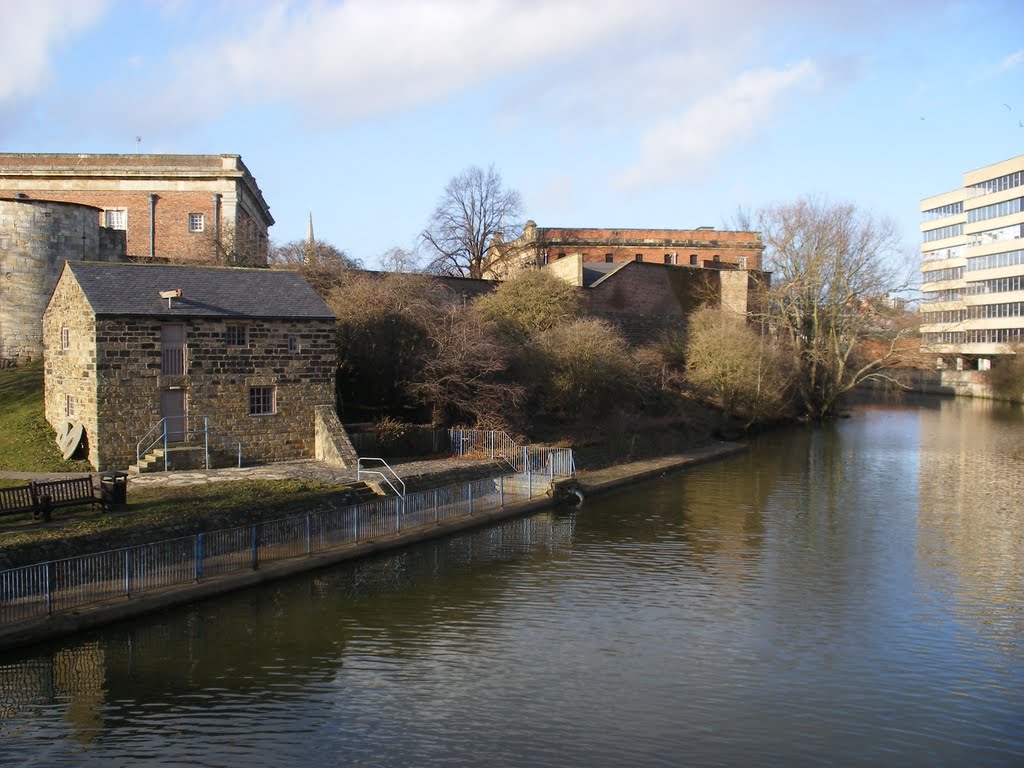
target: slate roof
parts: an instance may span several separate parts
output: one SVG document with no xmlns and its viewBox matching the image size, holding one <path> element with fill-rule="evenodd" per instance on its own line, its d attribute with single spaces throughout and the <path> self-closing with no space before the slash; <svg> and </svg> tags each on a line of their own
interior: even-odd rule
<svg viewBox="0 0 1024 768">
<path fill-rule="evenodd" d="M 225 317 L 334 319 L 333 313 L 305 280 L 295 272 L 286 270 L 229 268 L 67 261 L 67 267 L 75 277 L 96 315 L 121 315 L 175 317 Z M 160 297 L 160 292 L 181 289 L 182 297 L 172 299 L 170 309 L 167 300 Z"/>
<path fill-rule="evenodd" d="M 602 280 L 612 273 L 624 268 L 634 262 L 620 262 L 616 263 L 600 262 L 583 262 L 583 283 L 584 287 L 592 287 L 598 282 Z"/>
</svg>

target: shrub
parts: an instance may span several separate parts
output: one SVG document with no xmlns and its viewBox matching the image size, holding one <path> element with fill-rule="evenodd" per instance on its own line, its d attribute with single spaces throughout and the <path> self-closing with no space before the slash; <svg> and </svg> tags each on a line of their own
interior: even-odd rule
<svg viewBox="0 0 1024 768">
<path fill-rule="evenodd" d="M 518 273 L 511 279 L 500 284 L 494 292 L 478 299 L 473 306 L 485 319 L 494 324 L 499 334 L 514 342 L 521 342 L 535 334 L 575 320 L 580 314 L 580 293 L 578 289 L 546 271 L 540 270 L 531 270 Z"/>
<path fill-rule="evenodd" d="M 1024 391 L 1024 346 L 1014 346 L 1012 354 L 996 358 L 993 365 L 986 374 L 986 381 L 994 396 L 1001 399 L 1020 401 Z"/>
<path fill-rule="evenodd" d="M 758 333 L 749 326 L 743 317 L 721 309 L 703 308 L 691 315 L 686 356 L 686 378 L 693 385 L 717 399 L 727 417 L 743 416 L 748 425 L 776 416 L 785 408 L 793 367 L 793 359 L 784 346 L 765 335 Z"/>
<path fill-rule="evenodd" d="M 338 369 L 337 390 L 342 405 L 397 411 L 415 404 L 409 401 L 409 385 L 418 379 L 422 370 L 425 352 L 429 349 L 429 329 L 451 299 L 445 290 L 421 275 L 399 274 L 375 275 L 362 272 L 349 272 L 342 275 L 340 284 L 331 292 L 327 303 L 338 318 Z"/>
<path fill-rule="evenodd" d="M 618 406 L 634 404 L 638 393 L 636 370 L 627 351 L 626 342 L 616 328 L 604 321 L 596 319 L 580 319 L 570 323 L 551 328 L 535 336 L 526 351 L 527 375 L 531 383 L 537 408 L 542 412 L 574 418 L 604 414 Z"/>
</svg>

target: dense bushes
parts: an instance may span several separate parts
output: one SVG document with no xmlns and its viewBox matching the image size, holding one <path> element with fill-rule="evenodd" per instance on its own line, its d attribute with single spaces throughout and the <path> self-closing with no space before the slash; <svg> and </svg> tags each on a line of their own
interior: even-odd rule
<svg viewBox="0 0 1024 768">
<path fill-rule="evenodd" d="M 544 272 L 526 272 L 500 285 L 494 292 L 468 304 L 423 275 L 375 275 L 351 271 L 330 294 L 329 303 L 339 319 L 338 348 L 339 353 L 338 392 L 343 418 L 393 416 L 402 419 L 421 416 L 438 425 L 463 424 L 527 432 L 539 417 L 546 422 L 575 423 L 649 407 L 655 391 L 677 390 L 681 383 L 681 343 L 676 336 L 662 344 L 632 352 L 616 327 L 597 319 L 581 317 L 579 290 Z"/>
<path fill-rule="evenodd" d="M 727 417 L 735 416 L 743 419 L 748 426 L 780 416 L 786 407 L 795 360 L 791 351 L 782 343 L 752 329 L 744 317 L 728 311 L 712 308 L 701 308 L 691 315 L 686 353 L 686 377 L 691 384 L 717 399 Z"/>
</svg>

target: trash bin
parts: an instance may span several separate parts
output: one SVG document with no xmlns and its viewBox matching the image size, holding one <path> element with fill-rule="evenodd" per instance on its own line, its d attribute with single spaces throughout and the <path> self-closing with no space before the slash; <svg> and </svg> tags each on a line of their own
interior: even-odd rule
<svg viewBox="0 0 1024 768">
<path fill-rule="evenodd" d="M 126 504 L 126 493 L 128 474 L 120 471 L 108 471 L 100 474 L 100 493 L 102 502 L 106 507 L 115 506 L 122 506 Z"/>
</svg>

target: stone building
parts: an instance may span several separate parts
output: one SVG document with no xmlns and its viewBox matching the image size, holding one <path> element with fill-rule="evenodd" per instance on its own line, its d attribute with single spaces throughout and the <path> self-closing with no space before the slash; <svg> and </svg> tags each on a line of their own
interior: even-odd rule
<svg viewBox="0 0 1024 768">
<path fill-rule="evenodd" d="M 97 223 L 125 232 L 128 256 L 133 259 L 256 265 L 267 263 L 268 229 L 275 221 L 253 176 L 238 155 L 96 154 L 46 154 L 0 153 L 0 197 L 20 197 L 81 203 L 98 207 Z"/>
<path fill-rule="evenodd" d="M 230 453 L 239 441 L 244 462 L 260 462 L 314 457 L 316 450 L 316 407 L 327 405 L 333 413 L 336 356 L 334 316 L 310 286 L 294 272 L 281 270 L 67 262 L 43 317 L 46 419 L 57 429 L 63 422 L 82 423 L 87 438 L 89 462 L 98 469 L 124 468 L 135 462 L 138 443 L 166 428 L 168 441 L 184 452 L 211 440 Z"/>
<path fill-rule="evenodd" d="M 576 256 L 586 263 L 619 264 L 632 261 L 709 269 L 733 269 L 760 270 L 763 245 L 757 232 L 735 231 L 718 231 L 711 227 L 702 227 L 692 230 L 656 229 L 543 228 L 528 220 L 520 238 L 495 246 L 496 255 L 484 276 L 499 279 L 520 269 L 537 267 L 552 264 L 562 259 Z"/>
<path fill-rule="evenodd" d="M 124 261 L 126 249 L 125 232 L 98 226 L 101 210 L 89 205 L 28 199 L 0 199 L 0 366 L 30 362 L 42 358 L 42 313 L 67 260 Z"/>
</svg>

